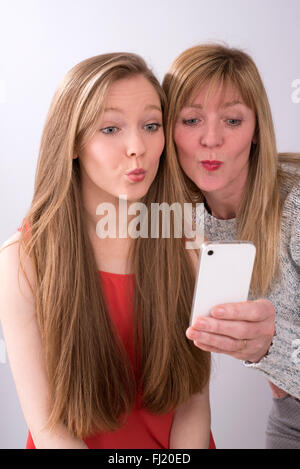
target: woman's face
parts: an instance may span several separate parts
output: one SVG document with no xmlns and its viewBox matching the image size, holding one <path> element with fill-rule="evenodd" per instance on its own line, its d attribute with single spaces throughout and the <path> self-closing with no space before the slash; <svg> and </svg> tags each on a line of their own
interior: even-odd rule
<svg viewBox="0 0 300 469">
<path fill-rule="evenodd" d="M 182 168 L 188 177 L 206 194 L 210 193 L 221 196 L 229 195 L 242 188 L 247 180 L 249 155 L 251 146 L 254 136 L 256 121 L 254 112 L 244 104 L 237 90 L 230 86 L 225 88 L 220 86 L 211 92 L 209 99 L 205 101 L 207 93 L 207 85 L 197 95 L 193 101 L 188 103 L 181 111 L 175 124 L 174 137 L 177 148 L 179 160 Z"/>
<path fill-rule="evenodd" d="M 108 92 L 104 111 L 98 122 L 97 131 L 79 154 L 81 173 L 82 185 L 86 192 L 93 193 L 97 199 L 97 203 L 117 198 L 121 195 L 126 195 L 129 201 L 138 200 L 146 194 L 157 172 L 160 157 L 164 147 L 164 133 L 162 125 L 162 115 L 160 99 L 152 84 L 140 74 L 133 77 L 121 79 L 112 84 Z"/>
</svg>

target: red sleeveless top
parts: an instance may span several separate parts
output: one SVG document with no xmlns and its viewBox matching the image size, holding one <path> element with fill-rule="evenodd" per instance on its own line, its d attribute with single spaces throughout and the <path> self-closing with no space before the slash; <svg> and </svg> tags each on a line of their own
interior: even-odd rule
<svg viewBox="0 0 300 469">
<path fill-rule="evenodd" d="M 169 440 L 173 417 L 173 412 L 162 415 L 156 415 L 151 413 L 140 405 L 140 397 L 138 394 L 136 402 L 123 427 L 113 432 L 103 432 L 84 439 L 89 449 L 165 449 L 169 448 Z M 102 285 L 108 308 L 110 314 L 113 322 L 122 340 L 128 354 L 132 362 L 134 361 L 133 346 L 133 308 L 134 274 L 127 275 L 108 273 L 100 271 L 99 276 Z M 35 448 L 30 432 L 29 433 L 26 448 L 31 449 Z M 216 448 L 211 434 L 210 445 L 211 450 Z"/>
</svg>

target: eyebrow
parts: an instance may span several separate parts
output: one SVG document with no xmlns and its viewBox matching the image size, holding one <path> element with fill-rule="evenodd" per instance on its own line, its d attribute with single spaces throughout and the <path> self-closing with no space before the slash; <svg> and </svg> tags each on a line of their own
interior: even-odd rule
<svg viewBox="0 0 300 469">
<path fill-rule="evenodd" d="M 240 101 L 238 100 L 234 100 L 229 102 L 224 103 L 221 107 L 221 109 L 226 108 L 237 105 L 238 104 L 244 104 Z M 193 108 L 203 109 L 203 106 L 200 104 L 195 104 L 191 103 L 184 107 Z"/>
<path fill-rule="evenodd" d="M 233 101 L 225 103 L 221 106 L 221 108 L 225 108 L 237 105 L 238 104 L 244 104 L 241 101 L 237 100 L 233 100 Z"/>
<path fill-rule="evenodd" d="M 108 112 L 111 111 L 115 112 L 124 113 L 124 111 L 122 109 L 114 107 L 108 107 L 104 109 L 104 112 Z M 159 106 L 155 105 L 147 105 L 144 109 L 145 111 L 150 110 L 159 110 L 157 111 L 162 112 L 162 110 Z"/>
</svg>

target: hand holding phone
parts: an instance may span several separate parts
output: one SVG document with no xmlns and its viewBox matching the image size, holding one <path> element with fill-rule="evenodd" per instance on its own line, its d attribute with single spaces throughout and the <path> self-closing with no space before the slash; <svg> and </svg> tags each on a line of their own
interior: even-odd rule
<svg viewBox="0 0 300 469">
<path fill-rule="evenodd" d="M 220 304 L 239 302 L 247 301 L 248 297 L 252 274 L 256 251 L 255 247 L 252 242 L 235 241 L 230 242 L 207 242 L 202 244 L 201 248 L 198 268 L 198 272 L 196 280 L 190 322 L 190 326 L 198 316 L 208 316 L 212 308 Z"/>
</svg>

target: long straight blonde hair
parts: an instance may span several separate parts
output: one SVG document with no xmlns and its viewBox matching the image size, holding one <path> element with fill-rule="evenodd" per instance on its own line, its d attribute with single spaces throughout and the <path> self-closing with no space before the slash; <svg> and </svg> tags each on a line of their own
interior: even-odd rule
<svg viewBox="0 0 300 469">
<path fill-rule="evenodd" d="M 82 202 L 80 180 L 80 162 L 73 158 L 92 136 L 110 85 L 119 79 L 142 74 L 152 83 L 160 98 L 163 111 L 166 107 L 166 99 L 159 83 L 141 58 L 135 54 L 113 53 L 93 57 L 78 64 L 66 75 L 54 96 L 43 131 L 36 174 L 33 201 L 25 217 L 21 234 L 20 257 L 23 251 L 32 259 L 36 277 L 32 290 L 35 298 L 37 316 L 42 338 L 51 392 L 51 407 L 50 426 L 60 421 L 75 435 L 82 438 L 98 431 L 109 431 L 120 427 L 135 401 L 137 390 L 141 389 L 144 406 L 154 413 L 163 413 L 174 409 L 192 394 L 203 389 L 209 378 L 211 356 L 197 348 L 184 336 L 188 325 L 195 280 L 190 257 L 182 239 L 168 238 L 139 238 L 134 242 L 130 259 L 135 273 L 135 328 L 136 358 L 140 365 L 140 381 L 136 383 L 133 367 L 109 316 L 100 283 L 91 243 L 86 229 Z M 142 201 L 149 207 L 151 202 L 179 202 L 184 200 L 180 189 L 181 177 L 176 160 L 169 159 L 162 154 L 156 178 Z"/>
<path fill-rule="evenodd" d="M 168 101 L 168 112 L 166 118 L 166 151 L 171 159 L 176 154 L 176 148 L 173 138 L 174 127 L 181 109 L 200 91 L 202 87 L 208 84 L 207 100 L 213 91 L 215 86 L 230 84 L 239 92 L 245 104 L 254 111 L 256 118 L 255 141 L 252 145 L 249 158 L 249 171 L 247 183 L 237 216 L 238 228 L 238 239 L 251 241 L 256 245 L 257 253 L 251 286 L 254 295 L 262 295 L 266 294 L 274 278 L 279 275 L 278 248 L 280 244 L 280 232 L 282 205 L 286 194 L 280 194 L 283 178 L 289 177 L 292 184 L 296 182 L 297 176 L 292 176 L 280 168 L 279 162 L 293 162 L 299 165 L 299 154 L 283 154 L 278 156 L 276 146 L 273 122 L 267 95 L 257 67 L 249 55 L 238 49 L 231 48 L 218 44 L 204 44 L 187 49 L 175 59 L 164 79 L 163 85 Z M 201 191 L 185 174 L 186 197 L 199 202 L 205 200 Z"/>
</svg>

